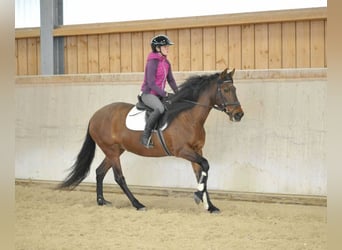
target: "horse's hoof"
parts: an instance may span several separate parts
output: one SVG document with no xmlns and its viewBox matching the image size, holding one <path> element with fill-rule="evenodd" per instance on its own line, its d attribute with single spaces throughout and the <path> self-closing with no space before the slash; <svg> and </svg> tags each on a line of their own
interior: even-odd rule
<svg viewBox="0 0 342 250">
<path fill-rule="evenodd" d="M 133 207 L 134 207 L 139 211 L 145 211 L 146 209 L 144 205 L 139 202 L 139 201 L 135 199 L 132 203 Z"/>
<path fill-rule="evenodd" d="M 209 208 L 208 211 L 212 214 L 219 214 L 220 212 L 221 211 L 217 208 L 213 206 L 214 207 Z"/>
<path fill-rule="evenodd" d="M 108 205 L 112 205 L 112 203 L 106 200 L 102 197 L 100 197 L 97 199 L 97 203 L 99 206 Z"/>
<path fill-rule="evenodd" d="M 201 193 L 202 192 L 198 191 L 194 193 L 194 199 L 197 205 L 198 204 L 201 202 L 202 202 L 202 198 Z"/>
<path fill-rule="evenodd" d="M 196 195 L 194 195 L 194 199 L 196 204 L 198 205 L 201 201 L 200 197 L 199 199 Z"/>
<path fill-rule="evenodd" d="M 137 211 L 146 211 L 147 210 L 146 207 L 140 207 L 142 208 L 137 208 Z"/>
</svg>

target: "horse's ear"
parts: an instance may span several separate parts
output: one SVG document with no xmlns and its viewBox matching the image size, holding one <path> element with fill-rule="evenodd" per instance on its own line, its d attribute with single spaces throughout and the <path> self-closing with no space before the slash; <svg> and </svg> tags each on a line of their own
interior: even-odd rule
<svg viewBox="0 0 342 250">
<path fill-rule="evenodd" d="M 231 75 L 232 78 L 235 72 L 235 68 L 234 68 L 228 73 Z"/>
<path fill-rule="evenodd" d="M 228 68 L 225 69 L 225 70 L 221 72 L 220 77 L 221 79 L 225 79 L 227 74 Z"/>
</svg>

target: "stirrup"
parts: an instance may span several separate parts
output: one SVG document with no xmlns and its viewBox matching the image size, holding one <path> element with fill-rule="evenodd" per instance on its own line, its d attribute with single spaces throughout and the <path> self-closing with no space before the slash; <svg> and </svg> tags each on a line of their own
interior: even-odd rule
<svg viewBox="0 0 342 250">
<path fill-rule="evenodd" d="M 152 141 L 152 136 L 150 136 L 148 140 L 147 146 L 146 144 L 144 144 L 145 148 L 153 148 L 154 146 L 153 142 Z"/>
<path fill-rule="evenodd" d="M 148 139 L 146 144 L 145 142 L 144 144 L 143 137 L 141 140 L 141 144 L 143 144 L 145 148 L 153 148 L 154 146 L 152 140 L 152 134 L 151 134 Z"/>
</svg>

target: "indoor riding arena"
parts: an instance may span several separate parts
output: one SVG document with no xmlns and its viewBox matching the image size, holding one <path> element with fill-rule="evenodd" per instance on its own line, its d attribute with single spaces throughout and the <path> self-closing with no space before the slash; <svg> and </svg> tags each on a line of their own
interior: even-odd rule
<svg viewBox="0 0 342 250">
<path fill-rule="evenodd" d="M 15 96 L 16 100 L 15 157 L 15 248 L 24 250 L 51 249 L 256 249 L 306 249 L 310 250 L 327 249 L 327 170 L 326 157 L 327 111 L 326 8 L 304 9 L 206 16 L 196 19 L 192 17 L 106 23 L 82 25 L 62 25 L 52 29 L 53 38 L 61 44 L 54 55 L 61 59 L 58 74 L 46 74 L 41 64 L 41 55 L 46 52 L 41 45 L 46 42 L 39 28 L 16 29 L 16 79 Z M 144 75 L 145 58 L 150 51 L 150 39 L 156 34 L 166 34 L 176 44 L 170 47 L 169 57 L 176 81 L 179 85 L 191 76 L 211 74 L 235 67 L 234 84 L 244 115 L 240 122 L 232 122 L 224 112 L 212 109 L 205 123 L 206 138 L 203 153 L 209 164 L 207 188 L 212 203 L 220 209 L 220 213 L 209 213 L 200 201 L 198 205 L 193 198 L 198 186 L 190 161 L 172 156 L 160 157 L 142 157 L 126 151 L 121 157 L 122 170 L 128 186 L 137 199 L 147 207 L 145 211 L 137 211 L 115 181 L 113 171 L 109 171 L 104 180 L 104 195 L 111 204 L 98 207 L 96 199 L 96 169 L 105 157 L 98 146 L 88 175 L 74 190 L 62 190 L 56 188 L 66 177 L 82 146 L 91 116 L 100 108 L 113 102 L 136 103 Z"/>
</svg>

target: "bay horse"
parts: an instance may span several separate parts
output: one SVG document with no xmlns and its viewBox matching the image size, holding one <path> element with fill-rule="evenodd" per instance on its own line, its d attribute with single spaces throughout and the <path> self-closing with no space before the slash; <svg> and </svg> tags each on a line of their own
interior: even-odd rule
<svg viewBox="0 0 342 250">
<path fill-rule="evenodd" d="M 103 196 L 103 180 L 109 169 L 113 169 L 115 180 L 127 196 L 133 206 L 138 210 L 145 210 L 145 206 L 136 199 L 127 186 L 120 162 L 120 156 L 126 151 L 145 157 L 162 157 L 170 155 L 190 161 L 198 183 L 197 191 L 193 194 L 196 204 L 203 202 L 204 208 L 213 214 L 220 211 L 210 200 L 207 188 L 209 165 L 208 160 L 202 156 L 202 151 L 205 141 L 205 133 L 204 124 L 212 108 L 223 112 L 228 115 L 231 121 L 240 121 L 244 114 L 236 94 L 236 89 L 233 83 L 233 77 L 235 70 L 229 71 L 227 67 L 223 72 L 206 75 L 189 77 L 184 83 L 179 86 L 179 91 L 167 100 L 168 105 L 165 113 L 167 126 L 163 133 L 163 141 L 158 139 L 156 131 L 152 132 L 152 140 L 155 144 L 153 148 L 146 149 L 140 142 L 142 131 L 134 131 L 127 128 L 125 124 L 126 116 L 135 105 L 129 103 L 119 102 L 113 103 L 103 107 L 94 113 L 89 122 L 86 136 L 83 145 L 69 174 L 57 188 L 63 189 L 75 187 L 87 177 L 95 153 L 96 145 L 104 152 L 105 158 L 96 170 L 96 182 L 97 204 L 102 205 L 111 204 Z"/>
</svg>

